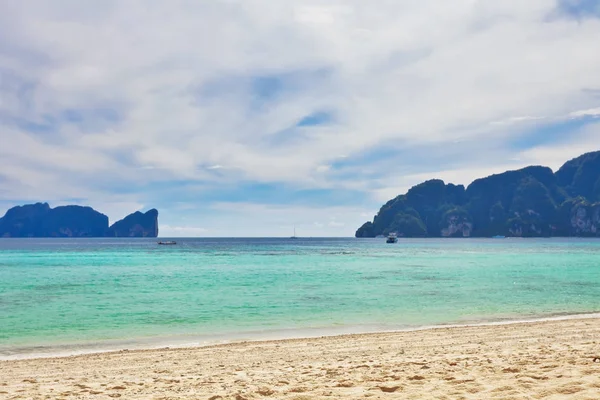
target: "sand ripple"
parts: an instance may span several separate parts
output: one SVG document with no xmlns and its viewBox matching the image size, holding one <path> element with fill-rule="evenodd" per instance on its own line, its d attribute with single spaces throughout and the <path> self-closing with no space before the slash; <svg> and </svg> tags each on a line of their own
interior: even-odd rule
<svg viewBox="0 0 600 400">
<path fill-rule="evenodd" d="M 447 328 L 413 332 L 342 336 L 327 338 L 245 343 L 194 349 L 169 349 L 96 354 L 72 357 L 0 362 L 0 398 L 5 399 L 195 399 L 217 400 L 272 399 L 306 400 L 323 399 L 382 399 L 405 398 L 466 399 L 600 399 L 600 319 L 584 319 L 481 327 Z"/>
</svg>

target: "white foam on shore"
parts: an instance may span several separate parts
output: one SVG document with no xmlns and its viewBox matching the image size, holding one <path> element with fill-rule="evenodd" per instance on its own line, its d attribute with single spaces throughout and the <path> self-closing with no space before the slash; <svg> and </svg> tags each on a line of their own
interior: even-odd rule
<svg viewBox="0 0 600 400">
<path fill-rule="evenodd" d="M 493 319 L 495 320 L 416 326 L 352 325 L 337 327 L 303 328 L 297 329 L 254 331 L 221 334 L 176 336 L 132 339 L 128 340 L 112 340 L 72 344 L 59 344 L 43 346 L 11 347 L 0 348 L 0 361 L 46 358 L 67 357 L 89 354 L 143 350 L 189 348 L 204 347 L 226 344 L 248 342 L 254 342 L 341 336 L 348 335 L 405 332 L 452 328 L 495 326 L 528 323 L 600 318 L 600 312 L 552 315 L 542 317 Z"/>
</svg>

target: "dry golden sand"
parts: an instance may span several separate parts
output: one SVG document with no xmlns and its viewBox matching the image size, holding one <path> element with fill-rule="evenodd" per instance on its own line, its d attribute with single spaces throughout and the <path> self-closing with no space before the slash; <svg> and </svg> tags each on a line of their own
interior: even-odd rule
<svg viewBox="0 0 600 400">
<path fill-rule="evenodd" d="M 600 319 L 581 319 L 494 326 L 447 328 L 408 332 L 355 335 L 310 339 L 243 343 L 191 349 L 167 349 L 95 354 L 62 358 L 8 361 L 0 361 L 0 399 L 181 399 L 285 399 L 306 400 L 327 398 L 360 399 L 428 398 L 447 399 L 600 399 Z"/>
</svg>

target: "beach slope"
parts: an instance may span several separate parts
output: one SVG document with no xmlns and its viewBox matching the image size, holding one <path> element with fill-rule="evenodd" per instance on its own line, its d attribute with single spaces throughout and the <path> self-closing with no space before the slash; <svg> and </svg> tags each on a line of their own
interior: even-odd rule
<svg viewBox="0 0 600 400">
<path fill-rule="evenodd" d="M 0 398 L 13 399 L 94 399 L 113 398 L 136 399 L 287 399 L 304 400 L 328 398 L 360 399 L 425 398 L 448 399 L 598 399 L 600 395 L 600 319 L 575 319 L 569 320 L 472 327 L 443 328 L 409 332 L 385 333 L 264 342 L 250 342 L 191 349 L 166 349 L 93 354 L 72 357 L 6 361 L 0 362 Z"/>
</svg>

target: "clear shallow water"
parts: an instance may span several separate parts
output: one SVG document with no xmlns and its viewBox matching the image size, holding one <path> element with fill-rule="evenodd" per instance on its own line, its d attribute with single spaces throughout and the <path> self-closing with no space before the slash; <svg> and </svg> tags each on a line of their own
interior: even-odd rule
<svg viewBox="0 0 600 400">
<path fill-rule="evenodd" d="M 473 323 L 600 311 L 600 241 L 579 239 L 456 239 L 402 240 L 392 246 L 379 239 L 178 239 L 178 246 L 158 246 L 155 240 L 139 239 L 1 239 L 0 244 L 0 356 L 70 349 L 121 348 L 172 342 L 194 344 L 223 339 L 300 336 L 329 332 L 373 331 L 445 324 Z"/>
</svg>

